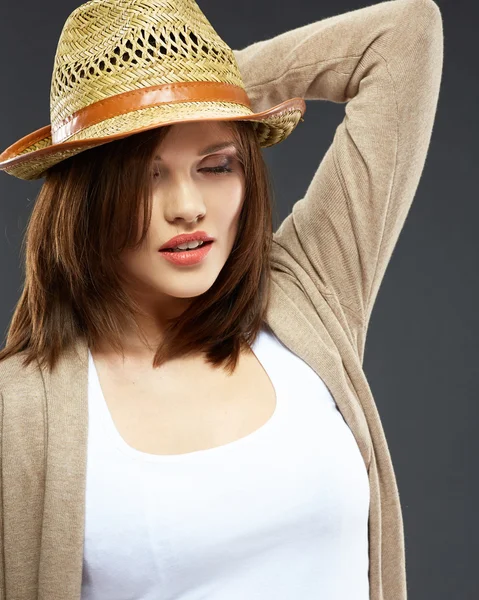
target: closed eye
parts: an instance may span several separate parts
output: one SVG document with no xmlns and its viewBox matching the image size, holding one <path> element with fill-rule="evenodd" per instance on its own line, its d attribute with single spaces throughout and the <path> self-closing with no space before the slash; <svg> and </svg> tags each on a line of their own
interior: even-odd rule
<svg viewBox="0 0 479 600">
<path fill-rule="evenodd" d="M 215 175 L 219 175 L 221 174 L 234 172 L 232 171 L 234 170 L 224 166 L 218 166 L 216 167 L 203 168 L 199 170 L 202 171 L 206 171 Z M 159 177 L 160 173 L 161 172 L 155 171 L 153 173 L 153 177 L 155 178 Z"/>
<path fill-rule="evenodd" d="M 232 169 L 222 166 L 218 166 L 216 167 L 199 169 L 202 171 L 205 171 L 210 172 L 214 174 L 219 174 L 228 172 L 232 172 Z"/>
</svg>

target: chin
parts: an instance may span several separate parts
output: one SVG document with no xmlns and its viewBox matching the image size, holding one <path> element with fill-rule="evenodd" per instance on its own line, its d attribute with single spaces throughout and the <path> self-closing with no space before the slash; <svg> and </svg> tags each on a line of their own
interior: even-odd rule
<svg viewBox="0 0 479 600">
<path fill-rule="evenodd" d="M 184 277 L 175 282 L 173 282 L 169 285 L 161 285 L 161 292 L 166 294 L 169 296 L 177 298 L 191 298 L 199 296 L 208 291 L 214 283 L 216 278 L 207 277 L 203 274 L 196 278 L 193 274 L 189 274 L 189 276 Z"/>
<path fill-rule="evenodd" d="M 185 299 L 197 297 L 205 293 L 211 286 L 206 287 L 204 286 L 200 288 L 197 287 L 177 289 L 169 291 L 168 295 L 174 298 Z"/>
</svg>

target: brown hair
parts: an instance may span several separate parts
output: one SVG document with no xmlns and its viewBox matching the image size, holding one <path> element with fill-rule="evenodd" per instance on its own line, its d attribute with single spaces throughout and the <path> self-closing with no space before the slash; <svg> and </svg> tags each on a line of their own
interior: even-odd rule
<svg viewBox="0 0 479 600">
<path fill-rule="evenodd" d="M 88 346 L 95 347 L 97 340 L 107 340 L 112 347 L 122 353 L 121 334 L 125 321 L 140 333 L 134 317 L 142 308 L 125 292 L 118 258 L 123 249 L 139 247 L 146 236 L 151 217 L 151 163 L 155 149 L 170 127 L 163 126 L 126 137 L 80 153 L 50 168 L 35 203 L 22 245 L 25 256 L 25 283 L 10 324 L 4 349 L 0 351 L 0 360 L 24 350 L 26 366 L 34 360 L 53 369 L 61 352 L 81 336 L 85 336 Z M 164 341 L 157 349 L 153 361 L 155 367 L 172 358 L 199 351 L 205 353 L 209 363 L 215 366 L 223 364 L 230 373 L 234 371 L 242 347 L 253 342 L 259 331 L 266 312 L 270 286 L 270 252 L 272 236 L 272 185 L 256 134 L 250 122 L 222 122 L 231 129 L 239 149 L 238 156 L 245 172 L 245 196 L 234 247 L 212 287 L 194 299 L 180 316 L 169 320 Z"/>
</svg>

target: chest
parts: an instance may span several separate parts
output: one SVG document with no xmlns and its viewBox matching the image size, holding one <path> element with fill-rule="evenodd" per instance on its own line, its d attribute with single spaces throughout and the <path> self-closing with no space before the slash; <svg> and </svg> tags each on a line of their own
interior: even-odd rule
<svg viewBox="0 0 479 600">
<path fill-rule="evenodd" d="M 95 365 L 102 393 L 117 430 L 127 444 L 138 450 L 152 454 L 181 454 L 223 445 L 250 434 L 270 419 L 276 407 L 276 396 L 274 386 L 261 363 L 253 352 L 242 353 L 235 371 L 231 376 L 222 369 L 216 369 L 201 359 L 176 361 L 172 364 L 156 369 L 131 365 L 127 367 L 116 367 L 94 356 Z"/>
</svg>

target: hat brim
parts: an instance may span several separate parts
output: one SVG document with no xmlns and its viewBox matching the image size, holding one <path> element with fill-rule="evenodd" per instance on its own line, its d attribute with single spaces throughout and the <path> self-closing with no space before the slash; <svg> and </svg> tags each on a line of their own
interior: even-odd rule
<svg viewBox="0 0 479 600">
<path fill-rule="evenodd" d="M 283 141 L 295 128 L 306 111 L 306 104 L 304 98 L 293 98 L 264 111 L 255 113 L 243 105 L 230 102 L 212 101 L 171 103 L 140 109 L 108 119 L 81 131 L 68 140 L 61 143 L 53 144 L 50 124 L 23 137 L 0 154 L 0 169 L 20 179 L 33 180 L 42 178 L 50 167 L 85 150 L 144 131 L 171 124 L 203 120 L 218 121 L 253 121 L 261 148 L 268 147 Z"/>
</svg>

